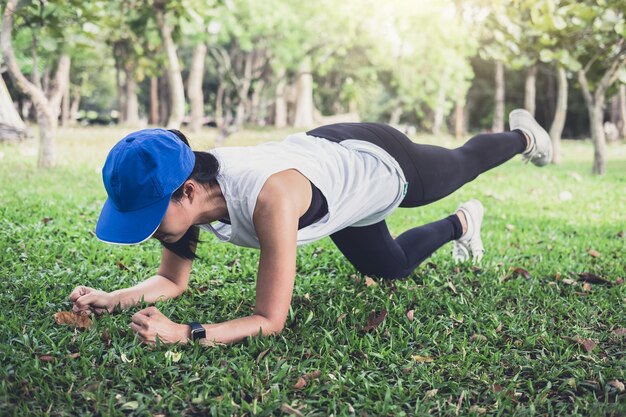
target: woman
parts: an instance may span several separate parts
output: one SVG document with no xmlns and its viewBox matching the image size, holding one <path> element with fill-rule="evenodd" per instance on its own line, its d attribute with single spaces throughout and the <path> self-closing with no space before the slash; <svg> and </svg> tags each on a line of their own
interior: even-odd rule
<svg viewBox="0 0 626 417">
<path fill-rule="evenodd" d="M 484 208 L 476 199 L 461 204 L 455 213 L 441 220 L 406 231 L 393 239 L 384 220 L 396 207 L 417 207 L 439 200 L 486 171 L 521 153 L 526 161 L 542 166 L 551 161 L 551 143 L 548 135 L 526 110 L 516 109 L 509 116 L 511 132 L 477 135 L 455 150 L 435 146 L 416 144 L 390 126 L 371 123 L 343 123 L 319 127 L 306 133 L 291 135 L 281 142 L 272 142 L 250 147 L 224 147 L 205 152 L 192 152 L 185 137 L 178 131 L 151 129 L 134 132 L 123 139 L 110 151 L 103 169 L 103 181 L 108 194 L 96 228 L 98 238 L 108 243 L 135 244 L 154 236 L 164 246 L 158 274 L 135 286 L 110 293 L 82 286 L 77 287 L 70 295 L 74 311 L 100 313 L 113 311 L 114 307 L 129 308 L 143 300 L 149 302 L 176 297 L 186 289 L 195 253 L 199 226 L 213 232 L 220 241 L 260 249 L 254 315 L 216 324 L 175 324 L 152 306 L 132 315 L 131 329 L 146 343 L 155 343 L 157 334 L 163 343 L 199 341 L 233 343 L 251 335 L 279 333 L 284 326 L 291 300 L 295 276 L 297 247 L 328 235 L 345 256 L 361 273 L 391 279 L 405 277 L 437 249 L 449 241 L 454 241 L 453 256 L 456 261 L 480 260 L 484 252 L 480 234 Z"/>
</svg>

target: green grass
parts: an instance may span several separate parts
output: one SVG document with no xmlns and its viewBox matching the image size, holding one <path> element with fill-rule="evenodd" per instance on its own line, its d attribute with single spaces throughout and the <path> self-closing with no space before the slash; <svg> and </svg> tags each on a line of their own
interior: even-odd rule
<svg viewBox="0 0 626 417">
<path fill-rule="evenodd" d="M 127 326 L 135 309 L 95 319 L 95 328 L 82 332 L 54 324 L 53 313 L 71 308 L 66 296 L 79 283 L 109 291 L 137 283 L 156 272 L 160 251 L 155 241 L 127 248 L 100 243 L 92 234 L 105 194 L 98 169 L 111 145 L 125 132 L 121 129 L 70 129 L 59 133 L 60 168 L 44 171 L 35 169 L 35 140 L 16 146 L 0 145 L 0 266 L 0 415 L 280 415 L 284 403 L 306 415 L 534 415 L 625 415 L 626 394 L 608 384 L 613 380 L 626 381 L 626 338 L 612 332 L 625 326 L 626 286 L 592 284 L 588 293 L 576 279 L 578 273 L 591 272 L 613 282 L 625 276 L 626 145 L 609 147 L 608 174 L 601 178 L 590 176 L 592 148 L 589 143 L 564 143 L 565 164 L 538 169 L 515 159 L 487 173 L 444 200 L 422 208 L 396 210 L 388 220 L 392 234 L 447 216 L 465 198 L 481 198 L 486 208 L 483 234 L 487 252 L 480 269 L 452 264 L 447 244 L 408 278 L 367 287 L 350 276 L 357 273 L 328 238 L 299 248 L 294 298 L 285 330 L 274 338 L 250 338 L 236 345 L 205 348 L 199 346 L 143 347 Z M 199 252 L 203 259 L 195 263 L 189 288 L 180 298 L 156 304 L 175 321 L 219 322 L 251 313 L 259 251 L 217 243 L 213 236 L 204 233 Z M 237 133 L 227 144 L 236 145 L 282 139 L 287 132 L 266 131 Z M 371 311 L 389 311 L 383 323 L 370 333 L 362 330 Z M 213 131 L 191 136 L 196 149 L 211 146 Z M 315 370 L 322 373 L 301 389 L 292 388 L 300 376 Z M 578 336 L 599 343 L 590 353 L 569 339 Z M 434 362 L 418 364 L 411 355 L 431 356 Z M 570 201 L 559 200 L 562 190 L 573 193 Z M 180 362 L 174 362 L 167 351 L 181 352 Z M 513 268 L 524 268 L 531 276 L 512 273 Z M 433 137 L 421 137 L 417 140 L 438 143 Z M 40 359 L 44 354 L 55 358 L 50 363 Z M 590 248 L 600 253 L 599 258 L 589 255 Z M 456 146 L 446 138 L 439 144 Z M 405 314 L 414 309 L 413 322 Z M 120 260 L 129 270 L 119 269 Z"/>
</svg>

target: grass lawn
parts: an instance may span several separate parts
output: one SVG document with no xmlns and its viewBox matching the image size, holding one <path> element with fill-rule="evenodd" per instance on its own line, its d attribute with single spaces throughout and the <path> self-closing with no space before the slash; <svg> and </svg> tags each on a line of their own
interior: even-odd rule
<svg viewBox="0 0 626 417">
<path fill-rule="evenodd" d="M 109 148 L 126 132 L 120 128 L 61 129 L 58 136 L 60 166 L 53 170 L 36 170 L 35 139 L 16 146 L 0 146 L 0 415 L 272 415 L 276 414 L 380 416 L 421 415 L 626 415 L 626 342 L 626 285 L 620 284 L 626 276 L 626 144 L 611 146 L 607 175 L 601 178 L 590 175 L 592 150 L 590 142 L 564 143 L 564 165 L 541 168 L 522 164 L 519 157 L 487 173 L 445 199 L 422 208 L 396 210 L 387 220 L 393 234 L 447 216 L 460 202 L 475 196 L 486 208 L 483 234 L 487 254 L 479 267 L 453 265 L 448 244 L 405 279 L 368 285 L 327 238 L 298 248 L 296 287 L 286 327 L 278 337 L 250 338 L 234 346 L 177 346 L 149 348 L 139 343 L 129 328 L 130 316 L 141 307 L 94 319 L 94 328 L 80 332 L 55 323 L 53 313 L 70 309 L 69 292 L 80 284 L 110 291 L 135 284 L 156 272 L 160 253 L 158 241 L 134 246 L 115 246 L 98 242 L 93 232 L 105 194 L 99 171 Z M 258 251 L 219 243 L 205 232 L 188 290 L 179 298 L 156 304 L 173 321 L 218 322 L 248 315 L 253 307 Z M 261 130 L 238 133 L 225 143 L 233 146 L 283 138 L 288 131 Z M 189 136 L 196 149 L 211 146 L 213 131 Z M 388 312 L 382 323 L 371 331 L 363 331 L 372 312 L 379 313 Z M 452 140 L 420 136 L 416 141 L 457 146 Z M 587 284 L 580 279 L 583 272 L 600 277 Z M 307 382 L 303 388 L 293 387 L 302 376 Z"/>
</svg>

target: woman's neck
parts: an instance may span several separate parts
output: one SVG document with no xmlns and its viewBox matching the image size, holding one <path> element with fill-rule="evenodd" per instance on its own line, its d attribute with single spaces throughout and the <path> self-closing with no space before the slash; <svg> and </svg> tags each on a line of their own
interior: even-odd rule
<svg viewBox="0 0 626 417">
<path fill-rule="evenodd" d="M 216 185 L 212 185 L 206 189 L 206 193 L 202 198 L 203 204 L 201 210 L 197 219 L 196 224 L 208 224 L 214 221 L 224 218 L 228 218 L 229 215 L 225 198 L 218 184 Z"/>
</svg>

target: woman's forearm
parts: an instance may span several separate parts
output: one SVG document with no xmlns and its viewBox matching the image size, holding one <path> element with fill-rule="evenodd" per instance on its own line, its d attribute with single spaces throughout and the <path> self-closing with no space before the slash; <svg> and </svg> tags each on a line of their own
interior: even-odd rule
<svg viewBox="0 0 626 417">
<path fill-rule="evenodd" d="M 206 341 L 210 343 L 213 342 L 228 344 L 239 342 L 249 336 L 257 336 L 261 330 L 263 336 L 278 333 L 282 330 L 271 323 L 269 319 L 260 315 L 252 315 L 246 317 L 235 319 L 220 323 L 203 325 L 206 331 Z"/>
<path fill-rule="evenodd" d="M 142 297 L 145 302 L 152 303 L 158 300 L 165 300 L 179 296 L 185 290 L 166 277 L 159 275 L 155 275 L 140 283 L 132 287 L 114 291 L 110 294 L 115 298 L 115 303 L 122 309 L 126 309 L 141 303 Z"/>
</svg>

